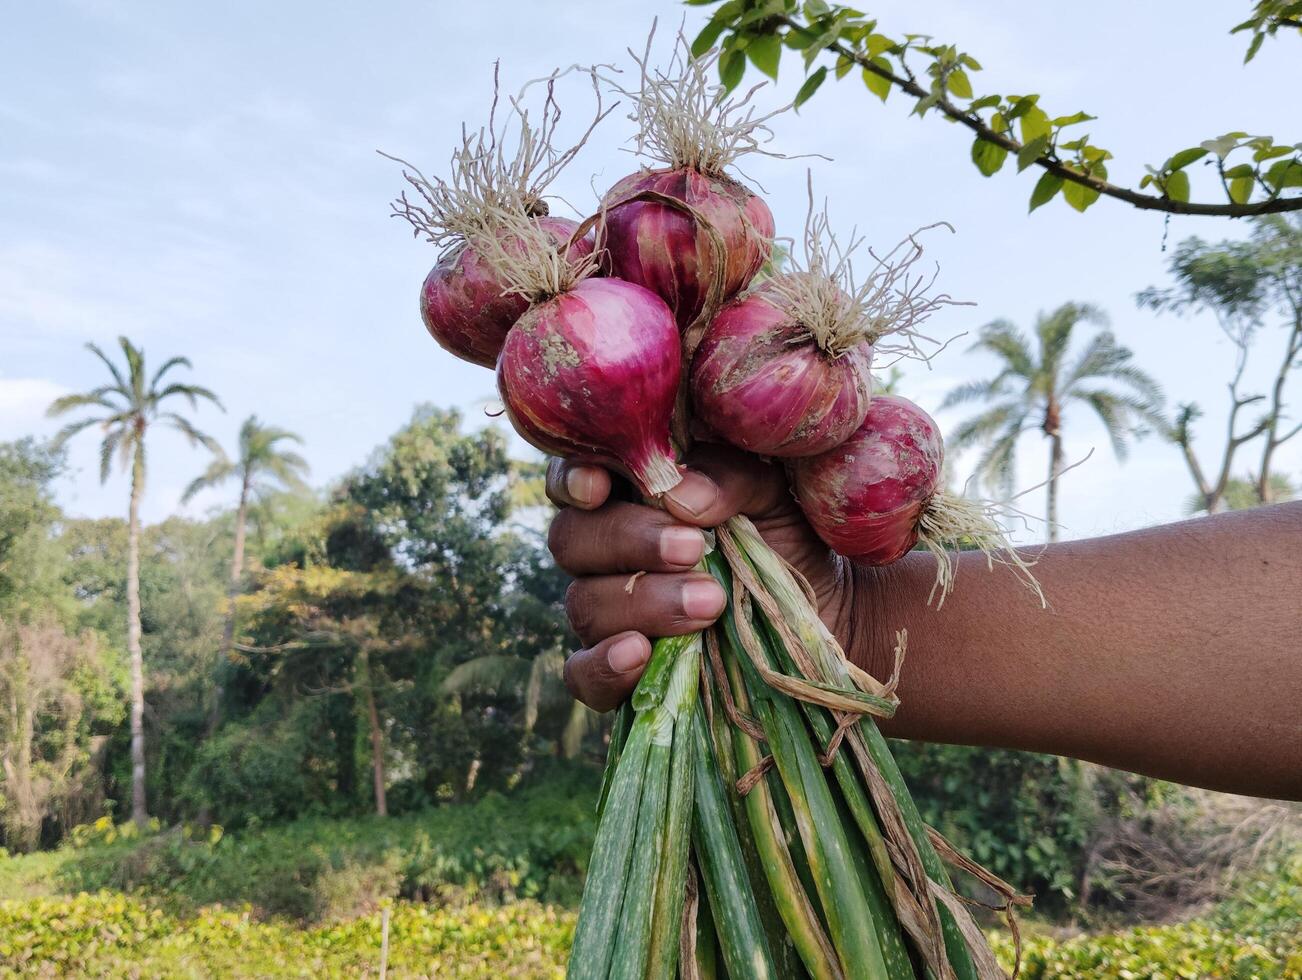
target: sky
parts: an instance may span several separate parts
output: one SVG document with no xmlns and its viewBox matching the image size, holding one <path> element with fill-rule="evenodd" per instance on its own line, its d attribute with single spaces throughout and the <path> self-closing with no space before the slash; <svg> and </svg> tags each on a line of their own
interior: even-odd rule
<svg viewBox="0 0 1302 980">
<path fill-rule="evenodd" d="M 249 414 L 302 434 L 315 483 L 325 484 L 363 462 L 423 402 L 462 408 L 470 425 L 495 424 L 483 414 L 495 399 L 491 374 L 445 355 L 425 333 L 416 310 L 419 285 L 438 255 L 387 212 L 401 175 L 377 148 L 441 174 L 463 123 L 484 122 L 497 58 L 507 91 L 573 62 L 630 65 L 625 47 L 641 48 L 653 17 L 694 34 L 707 14 L 671 3 L 390 0 L 382 5 L 299 0 L 198 5 L 146 0 L 49 0 L 9 6 L 0 45 L 0 440 L 55 432 L 43 412 L 53 397 L 102 384 L 102 367 L 82 346 L 91 340 L 108 349 L 124 333 L 144 348 L 150 364 L 184 353 L 195 370 L 177 372 L 218 391 L 228 411 L 202 408 L 194 421 L 229 447 Z M 981 177 L 968 160 L 970 138 L 938 118 L 912 118 L 898 96 L 883 106 L 852 75 L 773 123 L 775 152 L 824 155 L 831 160 L 750 157 L 740 165 L 772 206 L 780 235 L 800 235 L 808 168 L 839 229 L 857 228 L 872 245 L 889 246 L 914 229 L 944 219 L 957 230 L 925 239 L 946 292 L 976 305 L 945 310 L 930 326 L 938 336 L 970 335 L 996 317 L 1030 328 L 1036 315 L 1069 300 L 1094 302 L 1175 403 L 1197 400 L 1207 411 L 1196 440 L 1208 463 L 1219 459 L 1232 350 L 1210 317 L 1160 317 L 1136 307 L 1134 293 L 1167 280 L 1167 248 L 1188 236 L 1241 237 L 1247 228 L 1224 219 L 1161 218 L 1106 199 L 1082 216 L 1059 202 L 1026 215 L 1033 173 Z M 927 33 L 958 43 L 986 66 L 973 80 L 986 91 L 1039 92 L 1051 115 L 1089 110 L 1094 141 L 1114 151 L 1112 179 L 1133 186 L 1148 163 L 1234 128 L 1290 140 L 1302 134 L 1295 48 L 1269 41 L 1249 68 L 1242 67 L 1244 40 L 1226 33 L 1248 6 L 1207 0 L 1101 1 L 1085 14 L 1045 2 L 881 1 L 870 6 L 886 33 Z M 1119 466 L 1098 423 L 1075 407 L 1064 420 L 1068 459 L 1091 458 L 1064 478 L 1060 513 L 1066 537 L 1095 535 L 1179 518 L 1192 486 L 1177 450 L 1150 438 Z M 627 148 L 632 129 L 619 108 L 552 189 L 579 210 L 591 210 L 601 190 L 639 166 Z M 152 522 L 178 511 L 197 515 L 228 502 L 220 490 L 180 507 L 181 491 L 206 462 L 177 435 L 155 433 L 144 517 Z M 76 440 L 57 498 L 71 514 L 123 515 L 128 494 L 123 474 L 99 485 L 96 438 L 87 432 Z M 960 338 L 926 369 L 910 366 L 901 391 L 932 411 L 954 384 L 990 374 L 995 364 Z M 1282 350 L 1282 332 L 1268 329 L 1255 352 L 1245 387 L 1263 391 Z M 1019 486 L 1041 484 L 1049 461 L 1045 440 L 1031 433 L 1020 446 Z M 776 109 L 801 83 L 800 63 L 788 55 L 779 83 L 756 98 Z M 562 90 L 569 132 L 590 113 L 591 95 L 578 85 Z M 1302 474 L 1302 439 L 1278 456 L 1283 471 Z M 1194 197 L 1216 193 L 1195 166 Z M 1038 513 L 1044 491 L 1032 491 L 1020 504 Z M 937 417 L 948 428 L 963 416 L 947 411 Z M 1294 401 L 1302 407 L 1302 379 L 1293 378 Z"/>
</svg>

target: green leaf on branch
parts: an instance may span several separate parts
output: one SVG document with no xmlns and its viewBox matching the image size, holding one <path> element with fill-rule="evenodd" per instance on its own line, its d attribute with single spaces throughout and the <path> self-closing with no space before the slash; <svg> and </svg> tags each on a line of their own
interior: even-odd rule
<svg viewBox="0 0 1302 980">
<path fill-rule="evenodd" d="M 978 137 L 973 143 L 971 154 L 973 162 L 984 176 L 988 177 L 999 171 L 1003 165 L 1008 154 L 1007 150 L 1003 147 Z"/>
<path fill-rule="evenodd" d="M 1081 111 L 1071 115 L 1058 117 L 1051 120 L 1053 126 L 1060 128 L 1078 124 L 1087 121 L 1091 121 L 1098 118 Z"/>
<path fill-rule="evenodd" d="M 1265 38 L 1265 33 L 1259 33 L 1254 36 L 1244 57 L 1244 64 L 1246 64 L 1254 58 L 1261 46 Z"/>
<path fill-rule="evenodd" d="M 852 69 L 855 64 L 854 60 L 843 55 L 838 58 L 835 70 L 835 75 L 838 80 L 845 77 Z"/>
<path fill-rule="evenodd" d="M 888 97 L 892 88 L 892 84 L 889 79 L 875 73 L 865 67 L 862 74 L 864 82 L 869 91 L 876 95 L 884 102 Z M 881 58 L 874 58 L 871 63 L 888 70 L 890 66 Z"/>
<path fill-rule="evenodd" d="M 726 20 L 712 20 L 702 29 L 693 42 L 690 49 L 694 59 L 702 56 L 712 48 L 727 25 Z"/>
<path fill-rule="evenodd" d="M 1029 143 L 1025 144 L 1017 153 L 1017 167 L 1019 172 L 1023 171 L 1041 157 L 1049 145 L 1050 139 L 1048 135 L 1041 135 Z"/>
<path fill-rule="evenodd" d="M 1079 212 L 1083 212 L 1099 199 L 1100 192 L 1090 187 L 1077 183 L 1064 181 L 1063 190 L 1063 196 L 1069 205 Z"/>
<path fill-rule="evenodd" d="M 870 34 L 865 41 L 866 50 L 869 57 L 874 58 L 896 47 L 896 42 L 889 38 L 879 34 Z"/>
<path fill-rule="evenodd" d="M 1233 178 L 1229 183 L 1229 194 L 1231 201 L 1237 204 L 1246 204 L 1251 197 L 1255 181 L 1253 176 Z"/>
<path fill-rule="evenodd" d="M 746 55 L 760 72 L 777 81 L 779 64 L 781 56 L 781 43 L 777 35 L 754 35 L 746 49 Z"/>
<path fill-rule="evenodd" d="M 1020 115 L 1020 128 L 1023 144 L 1031 143 L 1043 136 L 1047 138 L 1052 133 L 1052 128 L 1046 113 L 1037 106 L 1032 106 Z"/>
<path fill-rule="evenodd" d="M 719 73 L 721 81 L 726 91 L 731 91 L 739 84 L 745 72 L 746 56 L 744 51 L 732 50 L 723 55 L 719 63 Z"/>
<path fill-rule="evenodd" d="M 973 112 L 999 105 L 1002 100 L 1000 95 L 988 95 L 976 100 L 968 106 L 968 111 Z"/>
<path fill-rule="evenodd" d="M 820 67 L 804 82 L 794 99 L 793 107 L 798 108 L 814 94 L 825 79 L 827 74 L 827 67 Z"/>
<path fill-rule="evenodd" d="M 1032 193 L 1028 213 L 1049 202 L 1064 186 L 1064 179 L 1056 174 L 1046 172 L 1041 176 Z"/>
<path fill-rule="evenodd" d="M 1163 170 L 1178 171 L 1183 169 L 1190 164 L 1206 156 L 1209 151 L 1207 147 L 1202 146 L 1185 149 L 1175 154 L 1164 164 Z"/>
<path fill-rule="evenodd" d="M 1038 95 L 1030 95 L 1023 97 L 1016 97 L 1012 106 L 1007 113 L 1007 117 L 1010 121 L 1018 118 L 1025 114 L 1035 107 L 1038 100 Z"/>
<path fill-rule="evenodd" d="M 961 69 L 956 69 L 947 76 L 947 84 L 949 91 L 960 98 L 969 99 L 974 95 L 968 75 Z"/>
<path fill-rule="evenodd" d="M 1273 189 L 1277 191 L 1292 187 L 1302 187 L 1302 162 L 1296 159 L 1282 160 L 1270 167 L 1265 174 L 1265 180 Z"/>
<path fill-rule="evenodd" d="M 1187 203 L 1190 198 L 1190 183 L 1188 175 L 1185 171 L 1176 171 L 1166 178 L 1163 184 L 1163 189 L 1166 196 L 1172 200 Z"/>
</svg>

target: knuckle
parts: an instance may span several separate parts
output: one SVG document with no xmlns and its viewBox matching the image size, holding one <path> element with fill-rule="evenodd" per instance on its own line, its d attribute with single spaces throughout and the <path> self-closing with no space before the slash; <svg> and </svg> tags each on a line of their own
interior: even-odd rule
<svg viewBox="0 0 1302 980">
<path fill-rule="evenodd" d="M 575 676 L 577 669 L 574 665 L 576 660 L 579 655 L 576 653 L 568 657 L 565 662 L 563 668 L 562 677 L 564 686 L 571 696 L 577 700 L 582 700 L 581 694 L 578 683 Z"/>
<path fill-rule="evenodd" d="M 567 501 L 564 492 L 566 462 L 559 458 L 551 458 L 548 464 L 545 480 L 545 493 L 548 499 L 559 507 L 567 506 Z"/>
<path fill-rule="evenodd" d="M 565 613 L 572 629 L 586 643 L 591 635 L 595 621 L 597 605 L 589 584 L 582 579 L 572 582 L 567 588 L 564 600 Z"/>
<path fill-rule="evenodd" d="M 572 551 L 573 529 L 571 512 L 567 510 L 562 510 L 553 517 L 548 531 L 547 542 L 548 548 L 558 566 L 568 570 L 568 559 Z"/>
</svg>

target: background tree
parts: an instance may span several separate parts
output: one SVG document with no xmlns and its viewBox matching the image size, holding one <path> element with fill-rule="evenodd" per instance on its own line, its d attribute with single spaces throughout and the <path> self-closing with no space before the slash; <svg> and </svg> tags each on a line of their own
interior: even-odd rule
<svg viewBox="0 0 1302 980">
<path fill-rule="evenodd" d="M 1062 436 L 1065 406 L 1074 402 L 1089 407 L 1103 424 L 1118 459 L 1127 458 L 1129 437 L 1143 434 L 1146 426 L 1161 425 L 1161 389 L 1155 381 L 1132 363 L 1133 353 L 1119 344 L 1112 332 L 1104 330 L 1089 339 L 1074 358 L 1068 357 L 1074 332 L 1081 323 L 1106 324 L 1105 314 L 1090 305 L 1069 303 L 1036 320 L 1035 345 L 1009 321 L 999 319 L 982 328 L 980 339 L 970 348 L 994 354 L 1002 363 L 999 372 L 990 379 L 966 383 L 951 391 L 941 407 L 945 408 L 976 401 L 994 403 L 953 430 L 949 445 L 960 451 L 978 444 L 986 447 L 976 466 L 976 477 L 999 492 L 1010 496 L 1015 476 L 1016 447 L 1024 431 L 1038 427 L 1050 441 L 1050 464 L 1047 485 L 1047 516 L 1049 541 L 1058 539 L 1057 490 L 1064 463 Z"/>
<path fill-rule="evenodd" d="M 209 711 L 208 734 L 215 730 L 220 720 L 222 689 L 222 673 L 230 658 L 235 628 L 235 599 L 241 590 L 244 567 L 246 528 L 251 504 L 266 500 L 278 491 L 305 492 L 309 466 L 301 455 L 279 445 L 288 442 L 301 444 L 301 437 L 287 430 L 261 424 L 251 415 L 242 425 L 239 433 L 237 454 L 233 459 L 221 453 L 211 461 L 207 469 L 186 488 L 182 499 L 187 502 L 203 490 L 217 487 L 232 479 L 240 481 L 228 593 L 228 605 L 225 613 L 221 645 L 213 673 L 213 688 Z"/>
<path fill-rule="evenodd" d="M 1290 373 L 1302 363 L 1302 217 L 1271 215 L 1256 220 L 1249 240 L 1208 243 L 1194 236 L 1178 244 L 1168 264 L 1176 285 L 1162 290 L 1153 286 L 1137 295 L 1138 304 L 1164 313 L 1212 312 L 1236 349 L 1235 369 L 1229 385 L 1230 403 L 1226 441 L 1216 475 L 1209 478 L 1193 445 L 1191 423 L 1204 413 L 1195 402 L 1179 406 L 1175 418 L 1164 430 L 1182 451 L 1191 476 L 1208 512 L 1223 509 L 1236 455 L 1241 448 L 1261 437 L 1262 449 L 1259 466 L 1252 479 L 1258 503 L 1275 502 L 1274 457 L 1279 447 L 1302 431 L 1302 423 L 1288 427 L 1286 391 Z M 1252 347 L 1270 315 L 1279 316 L 1286 337 L 1269 394 L 1247 394 L 1239 391 Z M 1259 405 L 1263 414 L 1250 425 L 1241 423 L 1243 409 Z"/>
<path fill-rule="evenodd" d="M 1302 144 L 1277 143 L 1270 137 L 1233 131 L 1171 154 L 1161 166 L 1148 166 L 1137 190 L 1109 182 L 1107 162 L 1113 153 L 1092 143 L 1090 135 L 1074 136 L 1082 125 L 1096 118 L 1083 111 L 1055 116 L 1039 103 L 1039 95 L 977 94 L 970 77 L 983 67 L 974 56 L 921 31 L 892 38 L 881 31 L 876 20 L 857 10 L 819 0 L 725 0 L 692 44 L 692 53 L 701 55 L 721 40 L 718 71 L 726 90 L 738 86 L 750 65 L 776 80 L 784 48 L 801 53 L 806 79 L 794 100 L 797 107 L 813 95 L 831 73 L 839 80 L 852 74 L 884 102 L 896 90 L 913 100 L 913 112 L 921 117 L 932 111 L 974 134 L 970 158 L 984 176 L 994 175 L 1012 156 L 1020 172 L 1033 165 L 1043 171 L 1030 196 L 1030 211 L 1060 195 L 1071 207 L 1083 212 L 1102 196 L 1122 201 L 1137 208 L 1177 214 L 1241 217 L 1302 209 Z M 1299 30 L 1298 5 L 1294 0 L 1260 0 L 1250 19 L 1233 30 L 1253 32 L 1246 62 L 1256 53 L 1265 37 Z M 1224 202 L 1191 202 L 1188 168 L 1201 161 L 1212 165 L 1226 198 Z M 686 0 L 691 5 L 713 5 L 721 0 Z"/>
<path fill-rule="evenodd" d="M 1220 502 L 1220 510 L 1241 510 L 1253 508 L 1261 505 L 1256 481 L 1251 479 L 1233 478 L 1228 481 Z M 1273 499 L 1278 502 L 1296 499 L 1298 489 L 1288 477 L 1282 474 L 1276 473 L 1271 476 L 1271 491 Z M 1189 516 L 1207 512 L 1205 496 L 1200 492 L 1195 492 L 1186 500 L 1185 511 Z"/>
<path fill-rule="evenodd" d="M 172 399 L 185 397 L 193 411 L 201 398 L 221 407 L 220 401 L 208 388 L 186 383 L 161 384 L 173 367 L 192 367 L 185 357 L 168 358 L 151 377 L 146 371 L 144 352 L 125 337 L 120 337 L 125 373 L 94 343 L 86 345 L 109 371 L 112 381 L 88 392 L 65 396 L 50 404 L 49 415 L 56 416 L 82 409 L 95 409 L 101 412 L 68 424 L 55 438 L 59 446 L 81 431 L 97 424 L 104 431 L 100 449 L 100 480 L 107 481 L 115 454 L 123 469 L 130 465 L 131 485 L 128 519 L 127 588 L 127 644 L 131 673 L 132 818 L 143 827 L 148 822 L 145 777 L 143 654 L 141 648 L 139 509 L 146 482 L 146 436 L 151 425 L 157 422 L 181 432 L 189 441 L 218 452 L 215 442 L 179 413 L 163 407 Z"/>
<path fill-rule="evenodd" d="M 90 723 L 94 718 L 94 703 L 87 705 L 89 691 L 104 682 L 104 667 L 94 634 L 69 635 L 52 617 L 29 623 L 14 623 L 0 619 L 0 783 L 0 823 L 6 848 L 22 851 L 34 849 L 40 841 L 43 821 L 54 817 L 84 791 L 93 774 L 90 765 L 108 738 L 90 734 Z M 60 821 L 65 832 L 76 819 Z"/>
</svg>

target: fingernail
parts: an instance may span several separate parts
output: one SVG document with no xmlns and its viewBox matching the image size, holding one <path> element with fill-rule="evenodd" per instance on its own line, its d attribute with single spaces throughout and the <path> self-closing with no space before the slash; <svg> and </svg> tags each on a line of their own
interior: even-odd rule
<svg viewBox="0 0 1302 980">
<path fill-rule="evenodd" d="M 720 586 L 714 581 L 699 580 L 686 583 L 683 587 L 682 600 L 684 614 L 691 620 L 713 620 L 722 612 L 725 602 L 725 597 Z"/>
<path fill-rule="evenodd" d="M 567 492 L 574 501 L 582 503 L 590 503 L 594 494 L 594 481 L 592 472 L 589 468 L 580 466 L 572 466 L 567 471 L 565 478 L 565 484 Z"/>
<path fill-rule="evenodd" d="M 612 670 L 618 673 L 624 673 L 639 668 L 644 664 L 647 657 L 647 643 L 638 635 L 631 635 L 622 638 L 614 643 L 609 650 L 607 656 L 608 662 Z"/>
<path fill-rule="evenodd" d="M 699 474 L 688 472 L 684 476 L 683 480 L 666 494 L 668 498 L 692 515 L 697 516 L 704 514 L 714 505 L 718 496 L 718 486 L 709 478 Z"/>
<path fill-rule="evenodd" d="M 670 565 L 689 566 L 696 564 L 702 557 L 704 550 L 704 538 L 699 530 L 689 527 L 668 527 L 661 532 L 659 540 L 659 549 L 662 560 Z"/>
</svg>

